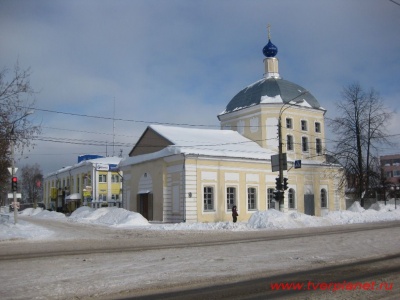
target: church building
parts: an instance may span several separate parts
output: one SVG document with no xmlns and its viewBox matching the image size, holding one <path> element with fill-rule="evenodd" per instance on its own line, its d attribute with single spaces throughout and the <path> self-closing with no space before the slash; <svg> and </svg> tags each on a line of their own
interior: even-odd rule
<svg viewBox="0 0 400 300">
<path fill-rule="evenodd" d="M 126 159 L 122 160 L 118 167 L 124 172 L 123 195 L 125 208 L 140 213 L 149 220 L 165 222 L 207 222 L 232 221 L 231 210 L 235 204 L 239 215 L 238 221 L 247 221 L 254 212 L 270 209 L 278 209 L 282 211 L 294 211 L 318 216 L 322 216 L 328 211 L 345 209 L 344 189 L 339 185 L 342 170 L 340 166 L 329 160 L 329 156 L 325 155 L 325 127 L 324 116 L 326 111 L 312 94 L 301 86 L 281 78 L 278 67 L 277 48 L 268 36 L 268 44 L 263 48 L 265 70 L 264 77 L 246 87 L 237 93 L 218 116 L 222 129 L 202 129 L 154 125 L 148 126 Z M 280 173 L 285 179 L 285 190 L 282 186 L 283 200 L 275 202 L 277 182 L 284 183 L 279 178 Z"/>
</svg>

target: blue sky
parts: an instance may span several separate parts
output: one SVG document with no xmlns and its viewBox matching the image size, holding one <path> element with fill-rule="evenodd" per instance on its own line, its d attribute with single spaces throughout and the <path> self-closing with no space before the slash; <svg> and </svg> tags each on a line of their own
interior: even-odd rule
<svg viewBox="0 0 400 300">
<path fill-rule="evenodd" d="M 125 157 L 148 124 L 155 122 L 200 125 L 219 126 L 217 116 L 237 92 L 246 86 L 262 78 L 264 70 L 262 49 L 267 42 L 267 23 L 271 24 L 271 40 L 278 48 L 280 77 L 298 84 L 309 90 L 328 111 L 327 117 L 334 117 L 336 113 L 335 103 L 340 99 L 340 92 L 344 86 L 358 81 L 365 89 L 377 89 L 389 110 L 396 110 L 400 102 L 400 6 L 389 0 L 283 0 L 277 1 L 235 0 L 145 0 L 141 1 L 105 0 L 62 1 L 56 0 L 0 0 L 1 67 L 12 67 L 17 60 L 22 68 L 32 68 L 31 85 L 39 92 L 36 96 L 36 113 L 30 117 L 43 125 L 42 138 L 53 141 L 37 141 L 37 146 L 20 158 L 19 165 L 38 163 L 45 174 L 75 163 L 79 154 L 89 153 L 105 155 L 118 154 L 121 148 Z M 389 127 L 390 134 L 398 134 L 399 114 L 395 113 Z M 112 148 L 114 103 L 116 119 L 131 120 L 115 122 L 115 143 L 124 145 Z M 400 152 L 398 146 L 390 149 L 382 148 L 382 154 Z M 75 116 L 68 113 L 105 117 L 105 119 Z M 43 110 L 63 112 L 68 114 L 53 113 Z M 56 143 L 54 138 L 64 141 Z M 94 146 L 98 141 L 103 145 Z"/>
</svg>

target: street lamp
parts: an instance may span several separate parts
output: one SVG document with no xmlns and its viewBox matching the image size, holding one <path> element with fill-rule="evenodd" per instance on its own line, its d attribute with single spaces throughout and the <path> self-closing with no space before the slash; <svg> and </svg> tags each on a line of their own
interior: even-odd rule
<svg viewBox="0 0 400 300">
<path fill-rule="evenodd" d="M 15 124 L 29 115 L 34 113 L 34 111 L 33 110 L 29 110 L 22 116 L 11 123 L 12 125 L 10 133 L 10 137 L 11 157 L 12 157 L 11 174 L 13 179 L 13 181 L 16 174 L 15 166 L 15 162 L 14 141 L 14 134 Z M 14 217 L 14 224 L 17 224 L 18 207 L 17 206 L 17 193 L 16 189 L 13 188 L 13 197 Z"/>
<path fill-rule="evenodd" d="M 284 182 L 283 171 L 284 164 L 283 157 L 283 151 L 282 130 L 282 115 L 285 110 L 291 107 L 300 103 L 304 102 L 304 100 L 302 99 L 295 101 L 294 100 L 299 97 L 307 93 L 308 93 L 308 91 L 304 91 L 292 99 L 288 102 L 283 104 L 279 112 L 278 123 L 278 135 L 279 143 L 278 147 L 279 157 L 279 181 L 281 189 L 283 188 L 283 180 Z M 284 190 L 279 191 L 278 189 L 279 201 L 279 205 L 281 209 L 282 210 L 283 210 L 284 200 Z"/>
</svg>

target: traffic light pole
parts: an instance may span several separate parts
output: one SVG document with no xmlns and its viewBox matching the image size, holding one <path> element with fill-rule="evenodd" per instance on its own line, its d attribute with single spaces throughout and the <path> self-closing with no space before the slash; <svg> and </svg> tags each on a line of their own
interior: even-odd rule
<svg viewBox="0 0 400 300">
<path fill-rule="evenodd" d="M 283 104 L 279 112 L 278 123 L 278 137 L 279 143 L 278 147 L 279 157 L 279 183 L 280 189 L 276 189 L 280 192 L 279 195 L 279 206 L 281 211 L 285 210 L 284 209 L 284 190 L 287 189 L 287 180 L 285 180 L 285 188 L 283 188 L 284 178 L 283 171 L 284 167 L 283 154 L 282 128 L 282 115 L 285 110 L 292 106 L 303 102 L 304 100 L 303 99 L 296 101 L 292 101 L 299 97 L 307 93 L 308 93 L 308 91 L 304 91 L 292 99 L 288 102 Z"/>
<path fill-rule="evenodd" d="M 278 120 L 278 137 L 279 143 L 278 147 L 279 157 L 279 178 L 280 186 L 282 186 L 283 178 L 283 150 L 282 131 L 282 126 L 281 121 L 282 117 L 282 113 L 280 113 Z M 284 193 L 282 190 L 280 194 L 279 205 L 280 211 L 283 211 L 284 209 Z"/>
</svg>

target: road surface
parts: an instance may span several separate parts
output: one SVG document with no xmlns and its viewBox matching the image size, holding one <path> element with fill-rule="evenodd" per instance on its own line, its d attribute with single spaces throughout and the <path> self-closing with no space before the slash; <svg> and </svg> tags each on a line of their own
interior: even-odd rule
<svg viewBox="0 0 400 300">
<path fill-rule="evenodd" d="M 35 241 L 16 241 L 0 242 L 0 299 L 129 299 L 135 297 L 146 299 L 325 299 L 395 299 L 400 297 L 399 286 L 400 272 L 399 239 L 400 222 L 376 223 L 290 230 L 228 231 L 161 231 L 137 229 L 126 230 L 26 217 L 22 219 L 52 229 L 57 235 L 49 240 Z M 351 283 L 362 283 L 362 289 L 340 289 L 338 284 L 334 293 L 332 284 L 328 290 L 328 283 Z M 273 290 L 271 284 L 286 284 L 297 284 L 296 289 L 289 285 L 287 290 Z"/>
</svg>

